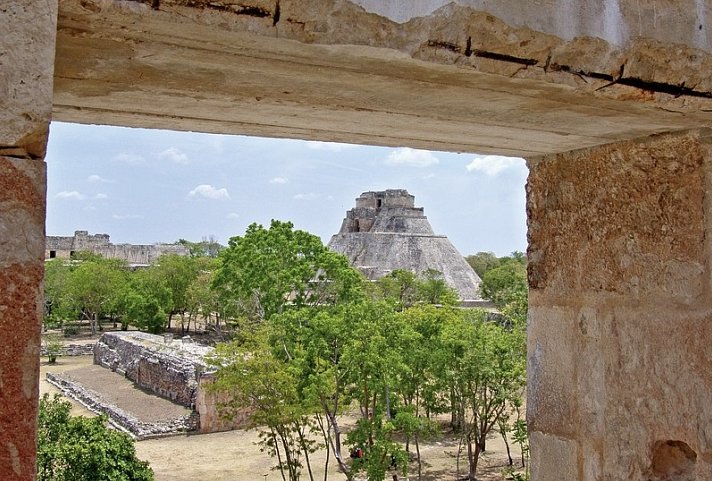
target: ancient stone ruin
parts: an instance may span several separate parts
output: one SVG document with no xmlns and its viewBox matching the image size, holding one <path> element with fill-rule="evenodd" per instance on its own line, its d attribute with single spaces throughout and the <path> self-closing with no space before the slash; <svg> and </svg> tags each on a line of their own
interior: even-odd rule
<svg viewBox="0 0 712 481">
<path fill-rule="evenodd" d="M 356 199 L 356 207 L 348 211 L 339 232 L 332 237 L 328 245 L 333 250 L 343 254 L 370 280 L 378 279 L 397 269 L 407 270 L 421 275 L 430 269 L 440 272 L 446 283 L 456 291 L 463 302 L 470 304 L 483 303 L 478 291 L 481 280 L 446 236 L 434 233 L 422 207 L 415 207 L 414 196 L 401 188 L 382 191 L 366 192 Z"/>
<path fill-rule="evenodd" d="M 527 157 L 530 174 L 527 189 L 529 285 L 527 421 L 530 435 L 533 481 L 589 480 L 712 479 L 712 361 L 710 357 L 712 280 L 712 183 L 712 0 L 633 0 L 527 1 L 434 0 L 413 2 L 372 0 L 256 0 L 252 2 L 217 2 L 210 0 L 3 0 L 0 14 L 0 320 L 6 328 L 0 331 L 0 480 L 33 481 L 36 476 L 38 386 L 47 181 L 45 157 L 50 120 L 394 146 Z"/>
<path fill-rule="evenodd" d="M 214 370 L 206 362 L 206 358 L 215 350 L 211 347 L 199 345 L 188 338 L 174 340 L 171 335 L 162 336 L 132 331 L 124 332 L 106 332 L 94 346 L 94 363 L 125 376 L 140 387 L 192 409 L 197 416 L 193 429 L 201 433 L 207 433 L 234 429 L 245 424 L 246 416 L 238 416 L 231 420 L 222 419 L 218 412 L 218 404 L 222 398 L 206 388 L 214 379 Z"/>
<path fill-rule="evenodd" d="M 131 265 L 148 265 L 164 254 L 188 255 L 188 251 L 183 245 L 167 244 L 139 245 L 127 244 L 111 244 L 109 234 L 90 234 L 83 230 L 76 230 L 73 236 L 46 236 L 45 259 L 59 258 L 70 259 L 75 252 L 86 251 L 101 255 L 106 258 L 124 260 Z"/>
</svg>

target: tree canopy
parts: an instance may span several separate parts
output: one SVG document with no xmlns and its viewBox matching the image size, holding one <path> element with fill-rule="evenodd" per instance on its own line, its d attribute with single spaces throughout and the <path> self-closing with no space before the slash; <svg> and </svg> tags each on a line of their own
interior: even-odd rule
<svg viewBox="0 0 712 481">
<path fill-rule="evenodd" d="M 153 472 L 147 462 L 137 459 L 133 441 L 127 434 L 107 428 L 105 416 L 91 418 L 70 416 L 71 404 L 56 395 L 52 399 L 46 393 L 40 400 L 38 422 L 38 436 L 37 465 L 38 481 L 154 481 Z"/>
<path fill-rule="evenodd" d="M 288 304 L 296 307 L 325 303 L 335 303 L 351 298 L 360 292 L 362 280 L 360 274 L 351 267 L 345 257 L 329 250 L 316 235 L 294 229 L 292 223 L 272 220 L 269 229 L 255 223 L 249 226 L 244 236 L 237 236 L 230 239 L 228 247 L 220 253 L 220 265 L 216 272 L 213 284 L 223 305 L 232 307 L 235 313 L 244 315 L 253 320 L 263 320 L 283 311 Z"/>
</svg>

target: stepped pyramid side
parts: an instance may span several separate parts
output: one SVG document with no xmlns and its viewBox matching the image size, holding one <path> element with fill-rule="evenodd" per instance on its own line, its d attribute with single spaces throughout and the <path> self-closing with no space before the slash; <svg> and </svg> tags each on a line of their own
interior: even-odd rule
<svg viewBox="0 0 712 481">
<path fill-rule="evenodd" d="M 462 301 L 481 301 L 479 293 L 480 278 L 446 237 L 434 233 L 422 207 L 415 207 L 415 198 L 405 190 L 387 190 L 376 192 L 366 192 L 356 199 L 356 206 L 347 212 L 339 232 L 332 237 L 328 245 L 333 250 L 347 256 L 353 265 L 363 272 L 366 277 L 372 280 L 378 279 L 397 269 L 402 269 L 421 274 L 430 268 L 441 272 L 446 283 L 456 290 Z"/>
</svg>

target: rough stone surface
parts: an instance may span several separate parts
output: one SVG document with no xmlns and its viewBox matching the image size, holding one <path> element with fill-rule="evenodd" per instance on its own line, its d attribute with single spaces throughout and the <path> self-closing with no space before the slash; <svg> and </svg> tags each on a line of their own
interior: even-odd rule
<svg viewBox="0 0 712 481">
<path fill-rule="evenodd" d="M 712 173 L 709 130 L 667 135 L 531 160 L 528 190 L 530 292 L 528 418 L 531 431 L 534 479 L 563 479 L 596 480 L 705 479 L 712 470 L 712 361 L 707 344 L 712 337 L 712 313 L 710 306 L 710 239 L 708 234 L 712 215 L 708 195 Z M 568 452 L 566 462 L 557 451 Z"/>
<path fill-rule="evenodd" d="M 197 380 L 201 372 L 208 370 L 203 358 L 214 349 L 191 343 L 186 343 L 181 340 L 174 340 L 151 334 L 127 331 L 127 332 L 104 333 L 94 347 L 94 363 L 122 373 L 128 378 L 143 387 L 185 406 L 191 407 L 194 403 L 197 386 Z"/>
<path fill-rule="evenodd" d="M 29 480 L 35 477 L 35 427 L 37 409 L 43 266 L 42 259 L 45 206 L 45 166 L 43 161 L 0 156 L 0 330 L 2 334 L 2 348 L 0 352 L 0 480 Z"/>
<path fill-rule="evenodd" d="M 529 246 L 530 286 L 536 289 L 551 288 L 563 294 L 572 291 L 614 292 L 628 295 L 633 299 L 654 295 L 664 296 L 680 303 L 691 303 L 699 297 L 709 285 L 705 275 L 705 224 L 704 201 L 706 185 L 703 150 L 697 132 L 679 135 L 665 135 L 653 140 L 635 141 L 551 156 L 528 162 L 531 172 L 528 185 Z"/>
<path fill-rule="evenodd" d="M 356 207 L 348 211 L 339 232 L 332 237 L 328 244 L 329 248 L 347 256 L 353 265 L 363 272 L 371 280 L 378 279 L 397 269 L 402 269 L 421 275 L 430 269 L 440 272 L 444 281 L 457 292 L 462 301 L 482 300 L 478 291 L 481 280 L 445 235 L 435 235 L 422 207 L 414 207 L 414 197 L 404 190 L 387 190 L 376 192 L 366 192 L 356 199 Z"/>
<path fill-rule="evenodd" d="M 130 331 L 106 333 L 99 339 L 94 349 L 94 363 L 124 375 L 139 386 L 194 410 L 199 416 L 199 430 L 203 433 L 234 429 L 245 424 L 246 416 L 237 416 L 229 421 L 221 418 L 218 411 L 218 403 L 222 398 L 204 389 L 213 379 L 205 359 L 212 352 L 213 348 L 196 344 L 188 339 L 174 340 L 168 337 Z"/>
<path fill-rule="evenodd" d="M 52 87 L 57 15 L 57 1 L 9 0 L 3 2 L 0 12 L 0 102 L 0 155 L 9 155 L 17 157 L 43 158 L 45 153 L 49 121 L 52 105 Z"/>
<path fill-rule="evenodd" d="M 461 1 L 441 6 L 427 15 L 399 23 L 348 1 L 292 0 L 235 3 L 171 0 L 156 3 L 134 0 L 67 0 L 60 3 L 54 109 L 57 120 L 325 140 L 529 156 L 573 150 L 667 131 L 712 124 L 712 91 L 708 74 L 712 54 L 693 43 L 642 24 L 635 41 L 617 43 L 584 27 L 573 36 L 559 29 L 571 21 L 544 26 L 542 12 L 550 8 L 557 18 L 585 18 L 581 25 L 600 18 L 600 2 L 585 2 L 587 8 L 562 14 L 550 1 L 521 8 L 521 2 L 504 1 L 503 6 Z M 656 18 L 689 22 L 691 15 L 680 16 L 674 7 L 658 2 Z M 627 1 L 620 3 L 627 19 L 639 18 Z M 536 9 L 536 20 L 521 13 Z M 642 13 L 652 10 L 637 3 Z M 369 10 L 386 13 L 370 4 Z"/>
<path fill-rule="evenodd" d="M 709 33 L 710 23 L 712 19 L 712 7 L 708 1 L 678 0 L 674 2 L 652 0 L 604 2 L 596 0 L 580 0 L 575 3 L 553 0 L 541 0 L 534 2 L 523 2 L 516 0 L 499 0 L 495 2 L 484 0 L 353 0 L 357 4 L 363 6 L 367 11 L 379 14 L 400 23 L 419 17 L 431 15 L 438 9 L 451 3 L 479 10 L 485 10 L 513 25 L 524 26 L 570 40 L 584 36 L 595 37 L 616 45 L 628 44 L 637 37 L 650 37 L 664 42 L 681 44 L 712 51 L 712 37 Z"/>
<path fill-rule="evenodd" d="M 120 259 L 134 265 L 145 265 L 150 264 L 164 254 L 189 255 L 188 249 L 181 245 L 169 244 L 138 245 L 124 244 L 111 244 L 109 234 L 95 234 L 91 235 L 86 231 L 75 231 L 74 236 L 46 236 L 45 258 L 60 258 L 69 259 L 73 252 L 88 251 L 110 259 Z"/>
</svg>

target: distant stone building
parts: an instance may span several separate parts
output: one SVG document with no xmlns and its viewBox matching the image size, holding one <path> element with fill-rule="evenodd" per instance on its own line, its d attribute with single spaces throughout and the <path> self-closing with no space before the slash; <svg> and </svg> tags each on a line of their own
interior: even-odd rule
<svg viewBox="0 0 712 481">
<path fill-rule="evenodd" d="M 45 259 L 59 258 L 70 259 L 75 252 L 86 251 L 101 255 L 106 258 L 124 260 L 131 265 L 148 265 L 164 254 L 189 255 L 188 249 L 181 245 L 169 244 L 138 245 L 126 244 L 111 244 L 109 234 L 89 234 L 88 231 L 76 230 L 73 236 L 46 236 Z"/>
<path fill-rule="evenodd" d="M 434 233 L 422 207 L 415 207 L 414 197 L 405 190 L 387 190 L 375 192 L 366 192 L 356 199 L 356 206 L 347 212 L 339 232 L 332 237 L 328 245 L 333 250 L 347 256 L 353 265 L 363 272 L 366 277 L 372 280 L 378 279 L 397 269 L 402 269 L 421 274 L 430 269 L 441 272 L 446 284 L 455 289 L 463 302 L 474 304 L 483 302 L 479 294 L 480 278 L 446 237 Z"/>
</svg>

